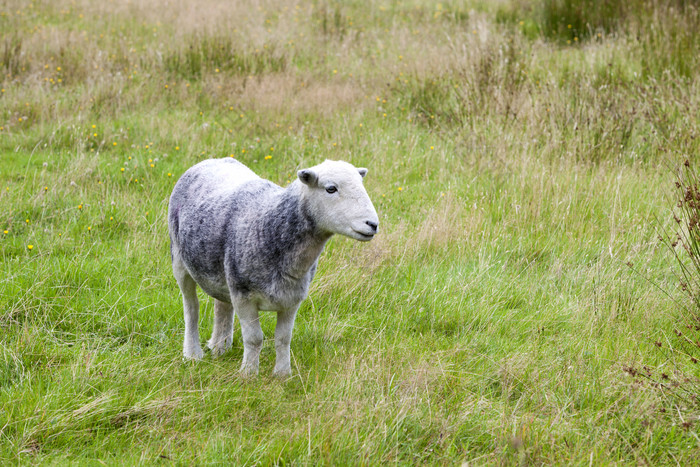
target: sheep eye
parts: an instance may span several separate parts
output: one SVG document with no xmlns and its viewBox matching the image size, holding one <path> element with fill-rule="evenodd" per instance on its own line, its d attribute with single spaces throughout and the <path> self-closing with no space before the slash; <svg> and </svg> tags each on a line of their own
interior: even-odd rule
<svg viewBox="0 0 700 467">
<path fill-rule="evenodd" d="M 326 186 L 326 191 L 331 194 L 337 192 L 337 188 L 334 186 L 328 186 L 327 188 Z"/>
</svg>

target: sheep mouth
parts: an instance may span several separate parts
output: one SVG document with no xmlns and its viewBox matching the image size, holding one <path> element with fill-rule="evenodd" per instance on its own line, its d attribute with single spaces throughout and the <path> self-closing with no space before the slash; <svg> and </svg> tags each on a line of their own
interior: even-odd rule
<svg viewBox="0 0 700 467">
<path fill-rule="evenodd" d="M 374 233 L 368 234 L 352 229 L 356 233 L 360 240 L 367 241 L 372 240 L 375 234 Z"/>
</svg>

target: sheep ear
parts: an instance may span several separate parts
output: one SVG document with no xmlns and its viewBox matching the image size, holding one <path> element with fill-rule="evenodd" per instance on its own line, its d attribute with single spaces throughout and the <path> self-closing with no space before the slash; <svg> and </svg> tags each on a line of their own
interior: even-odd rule
<svg viewBox="0 0 700 467">
<path fill-rule="evenodd" d="M 357 168 L 358 171 L 360 175 L 364 178 L 367 173 L 368 173 L 368 169 L 366 168 Z"/>
<path fill-rule="evenodd" d="M 318 175 L 314 171 L 310 169 L 303 169 L 299 170 L 297 174 L 300 181 L 305 184 L 314 187 L 317 183 L 318 179 Z"/>
</svg>

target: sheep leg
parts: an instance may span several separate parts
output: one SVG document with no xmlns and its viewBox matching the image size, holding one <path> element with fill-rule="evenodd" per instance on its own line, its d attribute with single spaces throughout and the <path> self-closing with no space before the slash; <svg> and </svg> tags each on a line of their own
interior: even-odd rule
<svg viewBox="0 0 700 467">
<path fill-rule="evenodd" d="M 259 319 L 259 311 L 256 306 L 245 301 L 242 301 L 235 304 L 235 310 L 240 322 L 244 349 L 242 365 L 240 371 L 245 376 L 257 375 L 259 367 L 259 356 L 262 346 L 264 338 Z"/>
<path fill-rule="evenodd" d="M 215 299 L 214 306 L 214 325 L 211 338 L 207 344 L 214 355 L 220 355 L 227 351 L 232 346 L 233 330 L 234 314 L 232 305 Z"/>
<path fill-rule="evenodd" d="M 181 291 L 183 298 L 185 329 L 183 351 L 184 357 L 188 359 L 200 360 L 203 356 L 203 352 L 200 345 L 198 328 L 199 310 L 199 304 L 196 292 L 196 284 L 184 267 L 180 261 L 174 258 L 173 263 L 173 272 Z"/>
<path fill-rule="evenodd" d="M 290 352 L 290 346 L 295 318 L 298 309 L 298 305 L 283 312 L 278 312 L 275 333 L 276 363 L 274 371 L 274 375 L 280 377 L 287 377 L 291 376 Z"/>
</svg>

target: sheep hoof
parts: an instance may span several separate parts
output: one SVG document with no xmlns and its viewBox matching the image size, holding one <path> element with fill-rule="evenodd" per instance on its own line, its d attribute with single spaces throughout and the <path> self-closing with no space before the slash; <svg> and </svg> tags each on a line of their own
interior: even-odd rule
<svg viewBox="0 0 700 467">
<path fill-rule="evenodd" d="M 253 368 L 246 366 L 242 366 L 240 370 L 240 375 L 244 378 L 252 378 L 257 376 L 258 374 L 258 370 L 257 368 Z"/>
<path fill-rule="evenodd" d="M 202 349 L 200 348 L 196 348 L 194 349 L 185 349 L 183 353 L 185 359 L 188 360 L 193 360 L 197 361 L 202 359 L 204 354 Z"/>
<path fill-rule="evenodd" d="M 207 347 L 210 349 L 213 356 L 220 356 L 230 349 L 232 345 L 232 339 L 227 339 L 222 342 L 220 341 L 215 344 L 213 338 L 207 342 Z"/>
<path fill-rule="evenodd" d="M 275 369 L 273 372 L 273 376 L 280 379 L 286 379 L 291 378 L 292 374 L 291 370 L 292 369 L 289 368 L 285 369 L 279 369 L 281 370 Z"/>
</svg>

